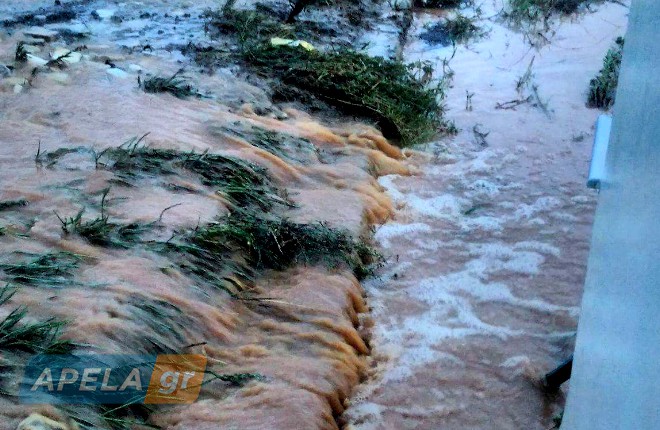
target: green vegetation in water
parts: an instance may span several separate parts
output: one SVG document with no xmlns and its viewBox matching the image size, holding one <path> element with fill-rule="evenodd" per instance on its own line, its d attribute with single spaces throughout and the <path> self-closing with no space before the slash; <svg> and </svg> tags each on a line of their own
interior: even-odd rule
<svg viewBox="0 0 660 430">
<path fill-rule="evenodd" d="M 300 92 L 297 97 L 310 95 L 351 115 L 366 117 L 375 120 L 385 136 L 399 140 L 403 147 L 428 141 L 439 132 L 448 132 L 453 129 L 443 119 L 444 108 L 440 100 L 445 96 L 441 85 L 429 86 L 433 71 L 429 64 L 408 66 L 400 62 L 366 55 L 349 49 L 340 49 L 324 52 L 314 49 L 308 50 L 301 46 L 272 46 L 270 38 L 277 37 L 315 41 L 315 34 L 297 24 L 285 25 L 270 16 L 257 11 L 245 11 L 226 8 L 221 12 L 208 15 L 211 24 L 222 32 L 235 34 L 239 43 L 240 54 L 248 66 L 262 76 L 277 79 L 285 86 L 292 87 Z"/>
<path fill-rule="evenodd" d="M 35 157 L 35 162 L 39 167 L 44 165 L 49 168 L 52 167 L 60 161 L 60 159 L 70 154 L 89 152 L 89 149 L 84 147 L 68 148 L 59 148 L 53 151 L 47 152 L 41 152 L 41 141 L 39 143 Z"/>
<path fill-rule="evenodd" d="M 515 23 L 520 24 L 524 23 L 545 22 L 554 14 L 562 14 L 567 15 L 577 12 L 583 6 L 602 1 L 603 0 L 509 0 L 509 9 L 505 14 L 506 17 Z"/>
<path fill-rule="evenodd" d="M 462 14 L 457 14 L 456 17 L 448 19 L 445 24 L 445 27 L 451 41 L 455 43 L 463 43 L 475 38 L 480 37 L 482 33 L 479 27 L 475 25 L 472 19 Z"/>
<path fill-rule="evenodd" d="M 128 248 L 140 240 L 140 234 L 148 230 L 151 226 L 148 224 L 130 223 L 124 225 L 111 222 L 105 211 L 106 198 L 110 188 L 106 188 L 103 192 L 101 203 L 101 212 L 99 216 L 90 220 L 83 220 L 84 209 L 80 210 L 74 217 L 62 218 L 56 212 L 56 215 L 60 221 L 62 230 L 66 234 L 76 234 L 84 238 L 91 243 L 96 245 L 123 248 Z"/>
<path fill-rule="evenodd" d="M 157 76 L 150 77 L 143 80 L 138 76 L 138 84 L 146 93 L 157 93 L 166 92 L 171 94 L 178 98 L 182 99 L 191 96 L 202 96 L 199 92 L 181 76 L 182 70 L 178 70 L 175 74 L 168 78 Z"/>
<path fill-rule="evenodd" d="M 273 46 L 268 43 L 258 43 L 245 49 L 244 55 L 247 62 L 262 75 L 279 78 L 283 84 L 293 86 L 308 92 L 329 104 L 337 107 L 346 113 L 369 117 L 375 120 L 385 135 L 399 139 L 402 146 L 407 146 L 428 141 L 446 126 L 442 119 L 443 107 L 439 101 L 444 95 L 441 86 L 429 87 L 415 76 L 413 68 L 401 63 L 348 50 L 341 50 L 330 52 L 310 51 L 301 47 Z M 432 67 L 425 65 L 424 76 L 432 75 Z"/>
<path fill-rule="evenodd" d="M 10 200 L 0 201 L 0 211 L 1 211 L 22 207 L 28 205 L 29 203 L 27 200 L 23 199 L 19 199 L 15 200 Z"/>
<path fill-rule="evenodd" d="M 4 319 L 0 320 L 0 351 L 19 351 L 35 353 L 60 354 L 70 352 L 74 346 L 73 342 L 59 338 L 66 322 L 51 319 L 41 322 L 26 322 L 27 310 L 26 306 L 20 306 L 11 311 Z M 6 286 L 0 289 L 0 306 L 4 306 L 13 297 L 17 290 Z"/>
<path fill-rule="evenodd" d="M 484 32 L 474 23 L 474 19 L 459 13 L 453 17 L 448 18 L 428 28 L 420 37 L 424 40 L 432 44 L 440 44 L 446 46 L 459 43 L 465 43 L 472 39 L 475 39 L 483 36 Z"/>
<path fill-rule="evenodd" d="M 134 138 L 117 148 L 108 149 L 99 155 L 99 164 L 130 180 L 136 178 L 140 173 L 152 175 L 171 175 L 183 170 L 196 174 L 203 184 L 215 188 L 237 207 L 255 206 L 265 211 L 270 210 L 274 204 L 290 205 L 285 195 L 273 185 L 268 176 L 266 169 L 238 158 L 208 153 L 182 152 L 177 150 L 152 148 L 141 144 L 145 136 Z"/>
<path fill-rule="evenodd" d="M 195 232 L 191 242 L 204 249 L 213 249 L 219 244 L 241 250 L 252 266 L 261 269 L 283 270 L 297 264 L 313 264 L 321 262 L 331 266 L 346 263 L 360 279 L 371 274 L 374 263 L 380 263 L 382 257 L 372 248 L 361 241 L 356 240 L 346 231 L 331 228 L 322 223 L 310 224 L 295 223 L 286 219 L 262 216 L 251 213 L 240 213 L 239 216 L 229 215 Z"/>
<path fill-rule="evenodd" d="M 222 127 L 223 133 L 237 136 L 249 142 L 251 145 L 266 151 L 280 158 L 296 162 L 301 164 L 305 164 L 313 159 L 319 160 L 319 149 L 307 139 L 287 134 L 254 126 L 248 131 L 244 132 L 227 127 Z"/>
<path fill-rule="evenodd" d="M 605 109 L 609 109 L 614 105 L 619 76 L 619 72 L 621 64 L 624 44 L 624 37 L 617 37 L 615 44 L 607 53 L 604 59 L 603 67 L 599 72 L 597 76 L 590 81 L 588 99 L 588 106 Z"/>
<path fill-rule="evenodd" d="M 160 427 L 148 423 L 149 415 L 155 411 L 150 405 L 140 404 L 141 399 L 136 398 L 135 400 L 121 405 L 99 405 L 92 408 L 69 406 L 61 406 L 61 408 L 68 416 L 73 421 L 83 430 L 91 430 L 99 428 L 117 430 L 132 430 L 138 428 L 143 429 L 147 428 L 154 429 L 159 429 Z"/>
<path fill-rule="evenodd" d="M 80 259 L 77 255 L 67 252 L 57 252 L 40 254 L 22 253 L 13 253 L 29 257 L 21 261 L 1 263 L 0 268 L 6 277 L 13 281 L 25 284 L 33 284 L 60 285 L 70 283 L 73 276 L 73 272 L 78 266 Z"/>
</svg>

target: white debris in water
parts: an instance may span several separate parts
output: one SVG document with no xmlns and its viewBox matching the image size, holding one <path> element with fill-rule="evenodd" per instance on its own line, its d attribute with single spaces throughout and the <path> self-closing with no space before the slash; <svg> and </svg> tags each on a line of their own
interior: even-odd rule
<svg viewBox="0 0 660 430">
<path fill-rule="evenodd" d="M 51 54 L 51 59 L 60 59 L 64 62 L 70 64 L 76 63 L 80 62 L 82 58 L 82 54 L 78 52 L 67 49 L 66 48 L 58 47 Z"/>
<path fill-rule="evenodd" d="M 129 74 L 123 70 L 115 67 L 111 67 L 107 69 L 106 68 L 106 73 L 114 77 L 122 79 L 129 77 Z"/>
<path fill-rule="evenodd" d="M 95 12 L 97 16 L 101 19 L 108 19 L 115 15 L 115 10 L 111 9 L 97 9 Z"/>
<path fill-rule="evenodd" d="M 27 58 L 28 64 L 32 67 L 38 67 L 46 65 L 48 61 L 35 55 L 31 54 L 27 54 Z"/>
<path fill-rule="evenodd" d="M 51 30 L 41 27 L 31 27 L 31 28 L 23 31 L 24 36 L 32 37 L 38 39 L 43 39 L 47 41 L 50 41 L 54 39 L 58 36 L 58 31 Z"/>
<path fill-rule="evenodd" d="M 135 64 L 130 64 L 128 67 L 131 72 L 138 73 L 142 73 L 143 69 L 142 66 Z"/>
</svg>

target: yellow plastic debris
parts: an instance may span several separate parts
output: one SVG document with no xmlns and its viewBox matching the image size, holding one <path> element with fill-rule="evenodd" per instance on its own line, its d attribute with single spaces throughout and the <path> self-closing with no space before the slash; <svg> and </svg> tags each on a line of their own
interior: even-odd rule
<svg viewBox="0 0 660 430">
<path fill-rule="evenodd" d="M 315 49 L 313 45 L 306 41 L 301 40 L 297 40 L 275 37 L 270 39 L 271 46 L 286 46 L 297 47 L 299 46 L 309 51 L 311 51 Z"/>
</svg>

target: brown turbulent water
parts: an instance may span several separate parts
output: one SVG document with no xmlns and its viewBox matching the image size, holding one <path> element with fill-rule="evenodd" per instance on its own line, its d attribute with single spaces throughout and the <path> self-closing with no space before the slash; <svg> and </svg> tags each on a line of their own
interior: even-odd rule
<svg viewBox="0 0 660 430">
<path fill-rule="evenodd" d="M 569 354 L 577 316 L 595 196 L 583 188 L 595 112 L 582 107 L 585 82 L 596 70 L 611 40 L 625 30 L 625 8 L 610 5 L 576 23 L 566 24 L 535 61 L 535 75 L 554 112 L 549 116 L 528 105 L 515 111 L 494 109 L 495 103 L 515 99 L 515 79 L 523 74 L 531 56 L 520 35 L 498 27 L 483 43 L 459 51 L 451 64 L 456 74 L 449 99 L 450 115 L 463 130 L 452 143 L 439 142 L 403 161 L 403 156 L 370 127 L 334 120 L 331 125 L 297 110 L 272 107 L 263 91 L 226 70 L 211 76 L 188 72 L 197 86 L 215 98 L 180 100 L 168 95 L 150 95 L 136 89 L 137 65 L 150 73 L 174 73 L 185 59 L 163 50 L 154 55 L 118 49 L 116 44 L 166 43 L 183 31 L 168 27 L 161 41 L 154 42 L 159 26 L 131 34 L 132 21 L 125 21 L 118 32 L 107 22 L 96 23 L 82 60 L 60 72 L 40 73 L 26 86 L 31 68 L 18 69 L 0 84 L 0 200 L 24 198 L 30 201 L 9 223 L 33 223 L 28 238 L 15 235 L 0 237 L 1 252 L 69 250 L 86 257 L 71 286 L 58 289 L 23 287 L 10 303 L 28 305 L 31 317 L 70 319 L 65 336 L 98 352 L 142 353 L 147 338 L 177 347 L 205 342 L 191 351 L 205 353 L 219 372 L 262 372 L 268 379 L 238 388 L 209 384 L 194 405 L 158 409 L 152 423 L 171 429 L 332 429 L 342 425 L 357 429 L 545 429 L 562 399 L 544 399 L 531 380 Z M 322 220 L 358 234 L 389 220 L 375 235 L 391 262 L 364 289 L 348 271 L 309 267 L 266 273 L 257 280 L 254 293 L 270 298 L 260 306 L 235 300 L 221 292 L 190 287 L 191 281 L 164 259 L 146 251 L 105 249 L 62 234 L 56 214 L 72 215 L 106 188 L 113 173 L 95 170 L 91 157 L 76 155 L 51 168 L 34 166 L 38 141 L 43 152 L 88 145 L 99 151 L 148 132 L 147 142 L 155 147 L 217 152 L 241 157 L 267 167 L 277 183 L 301 206 L 286 215 L 302 222 Z M 198 191 L 184 194 L 156 183 L 133 188 L 111 187 L 108 215 L 122 222 L 155 220 L 166 207 L 178 204 L 163 215 L 164 235 L 211 221 L 228 210 L 222 199 L 191 177 L 172 178 L 173 183 Z M 274 156 L 225 131 L 254 125 L 310 139 L 325 157 L 303 165 Z M 0 397 L 0 429 L 12 429 L 32 411 L 65 421 L 54 407 L 19 405 L 9 397 Z M 183 312 L 171 322 L 185 335 L 178 339 L 154 326 L 141 305 L 159 300 L 176 305 Z M 178 15 L 213 4 L 170 1 L 119 4 L 129 12 L 145 7 Z M 21 27 L 0 36 L 0 62 L 10 63 Z M 437 62 L 446 53 L 429 50 L 413 42 L 406 49 L 408 60 L 427 58 Z M 486 147 L 476 142 L 471 129 L 476 123 L 489 132 Z M 465 90 L 476 93 L 472 111 L 464 110 Z M 108 72 L 107 59 L 125 69 L 127 74 Z M 41 58 L 62 41 L 41 48 Z M 368 377 L 367 382 L 348 400 L 357 385 Z M 26 9 L 46 2 L 25 2 Z M 381 174 L 380 185 L 369 172 Z M 428 17 L 418 16 L 419 27 Z"/>
</svg>

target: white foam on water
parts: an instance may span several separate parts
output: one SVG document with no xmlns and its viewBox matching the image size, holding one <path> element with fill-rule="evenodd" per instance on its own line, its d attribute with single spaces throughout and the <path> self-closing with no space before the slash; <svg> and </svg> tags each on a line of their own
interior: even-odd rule
<svg viewBox="0 0 660 430">
<path fill-rule="evenodd" d="M 552 255 L 558 257 L 560 256 L 561 252 L 559 248 L 550 244 L 544 242 L 534 241 L 525 241 L 521 242 L 517 242 L 513 247 L 514 250 L 531 250 L 546 254 Z"/>
<path fill-rule="evenodd" d="M 429 198 L 424 198 L 414 195 L 409 195 L 406 201 L 407 205 L 421 215 L 437 218 L 453 220 L 461 216 L 465 210 L 469 209 L 470 202 L 463 198 L 450 194 L 444 194 Z"/>
<path fill-rule="evenodd" d="M 413 233 L 426 233 L 431 232 L 431 228 L 428 224 L 420 223 L 403 224 L 397 223 L 388 223 L 379 228 L 378 229 L 375 234 L 375 239 L 385 248 L 389 248 L 391 244 L 390 239 L 401 236 L 407 236 Z"/>
<path fill-rule="evenodd" d="M 395 201 L 405 201 L 406 197 L 403 193 L 400 192 L 394 182 L 395 179 L 398 178 L 398 175 L 385 175 L 387 176 L 382 176 L 378 178 L 378 183 L 385 188 L 388 195 Z"/>
<path fill-rule="evenodd" d="M 561 206 L 562 202 L 558 198 L 550 196 L 543 196 L 545 197 L 540 197 L 532 204 L 528 205 L 523 203 L 519 207 L 514 214 L 515 220 L 529 219 L 540 213 L 551 211 Z"/>
</svg>

